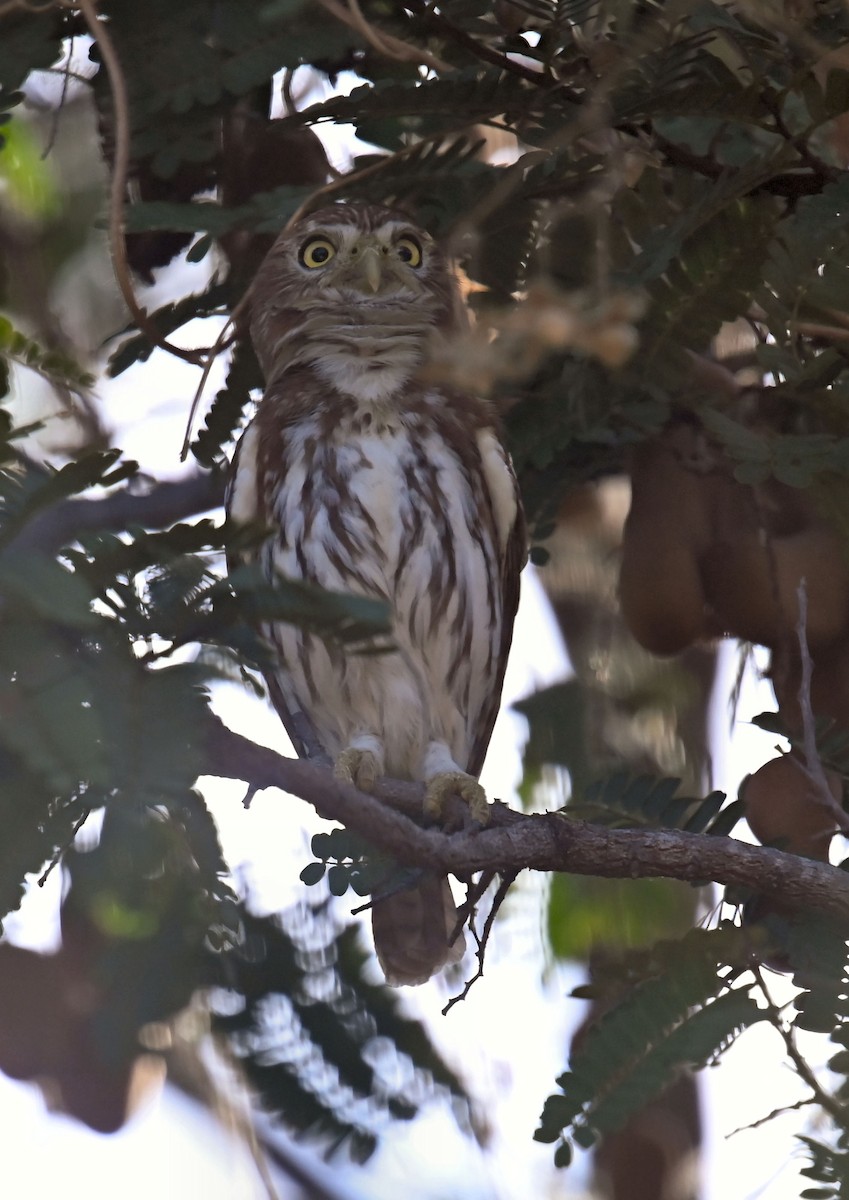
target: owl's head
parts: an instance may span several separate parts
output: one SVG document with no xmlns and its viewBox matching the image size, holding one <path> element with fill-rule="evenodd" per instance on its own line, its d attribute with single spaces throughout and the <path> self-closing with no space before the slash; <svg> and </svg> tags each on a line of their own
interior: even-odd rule
<svg viewBox="0 0 849 1200">
<path fill-rule="evenodd" d="M 310 342 L 333 326 L 365 331 L 382 325 L 394 326 L 397 334 L 416 331 L 422 336 L 430 329 L 450 330 L 457 327 L 462 307 L 454 269 L 433 239 L 401 211 L 371 204 L 341 203 L 310 213 L 283 231 L 268 254 L 255 279 L 252 294 L 252 335 L 268 377 L 271 360 L 278 364 L 283 343 Z"/>
<path fill-rule="evenodd" d="M 445 259 L 429 234 L 414 224 L 404 212 L 369 204 L 341 203 L 310 213 L 281 233 L 257 275 L 256 289 L 282 291 L 308 296 L 371 305 L 386 303 L 413 303 L 429 293 L 435 282 L 452 275 Z"/>
</svg>

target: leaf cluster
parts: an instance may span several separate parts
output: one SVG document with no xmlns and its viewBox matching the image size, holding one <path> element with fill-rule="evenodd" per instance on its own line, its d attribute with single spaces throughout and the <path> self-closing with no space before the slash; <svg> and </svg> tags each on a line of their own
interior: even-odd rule
<svg viewBox="0 0 849 1200">
<path fill-rule="evenodd" d="M 627 991 L 584 1030 L 582 1038 L 573 1048 L 569 1071 L 557 1078 L 561 1093 L 548 1097 L 534 1138 L 544 1142 L 557 1142 L 556 1162 L 565 1167 L 571 1159 L 571 1143 L 589 1148 L 602 1135 L 618 1129 L 651 1098 L 669 1086 L 682 1069 L 706 1065 L 744 1029 L 765 1018 L 748 988 L 719 971 L 720 965 L 743 957 L 739 932 L 730 928 L 710 931 L 694 930 L 676 942 L 658 943 L 628 981 Z"/>
<path fill-rule="evenodd" d="M 726 794 L 716 789 L 703 798 L 677 795 L 681 785 L 681 778 L 659 778 L 647 775 L 635 777 L 626 772 L 619 772 L 588 785 L 582 795 L 570 801 L 567 811 L 571 815 L 614 827 L 671 828 L 693 833 L 727 837 L 743 814 L 740 801 L 725 806 Z"/>
<path fill-rule="evenodd" d="M 361 2 L 358 26 L 302 0 L 100 0 L 97 16 L 114 44 L 127 94 L 127 130 L 96 38 L 84 89 L 94 97 L 101 159 L 114 173 L 121 133 L 129 135 L 128 175 L 118 180 L 128 265 L 142 281 L 178 256 L 212 264 L 209 283 L 120 331 L 109 372 L 144 366 L 153 348 L 199 317 L 213 326 L 232 315 L 274 233 L 303 205 L 350 198 L 402 205 L 449 245 L 482 291 L 472 301 L 483 311 L 519 307 L 534 287 L 551 297 L 541 321 L 527 323 L 527 370 L 495 381 L 535 537 L 544 538 L 570 485 L 626 469 L 630 448 L 660 432 L 675 409 L 691 409 L 725 451 L 740 483 L 777 482 L 837 499 L 849 465 L 847 130 L 849 75 L 842 65 L 849 15 L 835 0 L 783 15 L 700 0 L 626 6 L 615 0 L 514 0 L 510 5 Z M 380 1029 L 454 1091 L 385 995 L 340 966 L 356 956 L 349 936 L 323 932 L 318 909 L 278 926 L 234 916 L 212 823 L 192 788 L 202 764 L 206 691 L 225 655 L 245 669 L 270 665 L 258 625 L 286 619 L 353 650 L 385 646 L 388 616 L 383 606 L 281 580 L 271 585 L 245 565 L 220 578 L 221 554 L 240 560 L 236 534 L 210 522 L 88 531 L 59 556 L 38 551 L 38 524 L 71 498 L 92 489 L 106 498 L 135 468 L 98 444 L 55 471 L 36 468 L 19 454 L 20 431 L 0 412 L 0 909 L 17 904 L 25 874 L 60 856 L 90 811 L 106 810 L 95 895 L 112 896 L 112 918 L 148 920 L 150 881 L 164 862 L 177 873 L 174 906 L 233 950 L 219 982 L 236 1011 L 219 1016 L 257 1086 L 289 1120 L 370 1151 L 376 1119 L 413 1110 L 413 1085 L 393 1089 L 364 1056 Z M 739 1030 L 765 1018 L 731 932 L 721 929 L 656 946 L 633 987 L 589 1030 L 540 1125 L 543 1140 L 586 1143 L 615 1126 L 682 1068 L 710 1061 Z M 574 810 L 601 822 L 729 833 L 739 811 L 718 794 L 679 796 L 679 780 L 616 772 L 599 781 L 579 780 Z M 60 62 L 69 38 L 87 32 L 83 11 L 46 4 L 5 8 L 0 16 L 0 133 L 22 117 L 22 87 Z M 821 926 L 804 947 L 800 924 L 786 945 L 802 988 L 797 1024 L 831 1031 L 843 1072 L 845 986 L 841 939 Z M 202 468 L 219 468 L 261 383 L 240 310 L 234 323 L 229 371 L 191 448 Z M 33 369 L 59 389 L 85 393 L 91 381 L 69 354 L 57 353 L 24 323 L 0 316 L 0 392 L 7 393 L 9 363 Z M 693 383 L 692 364 L 733 321 L 752 337 L 748 364 L 764 382 L 753 399 Z M 331 893 L 374 886 L 372 857 L 340 830 L 317 842 L 304 882 L 327 881 Z M 332 179 L 316 133 L 350 124 L 372 146 Z M 815 1180 L 835 1196 L 843 1151 L 809 1141 Z M 357 78 L 349 95 L 299 100 L 301 71 L 331 88 L 346 71 Z M 577 314 L 597 317 L 596 339 L 564 343 L 557 332 Z M 845 734 L 820 730 L 824 759 L 846 773 Z M 600 315 L 621 295 L 640 313 L 605 325 Z M 122 861 L 140 896 L 117 889 Z M 271 118 L 281 72 L 287 111 Z M 320 1081 L 327 1062 L 337 1072 L 330 1090 Z M 565 695 L 545 700 L 573 715 Z"/>
<path fill-rule="evenodd" d="M 83 370 L 67 356 L 59 352 L 46 350 L 36 341 L 16 329 L 6 317 L 0 316 L 0 398 L 8 392 L 9 368 L 12 363 L 31 369 L 51 383 L 63 384 L 75 392 L 89 388 L 94 384 L 94 377 Z"/>
<path fill-rule="evenodd" d="M 330 832 L 315 834 L 311 841 L 311 848 L 317 859 L 304 867 L 300 874 L 301 880 L 308 886 L 314 886 L 325 879 L 330 895 L 343 896 L 350 888 L 357 896 L 366 896 L 386 881 L 392 873 L 392 862 L 381 854 L 362 837 L 344 828 L 334 828 Z"/>
<path fill-rule="evenodd" d="M 329 1154 L 344 1146 L 355 1159 L 363 1162 L 375 1149 L 378 1134 L 389 1119 L 411 1121 L 423 1103 L 436 1094 L 452 1098 L 459 1123 L 469 1131 L 473 1117 L 470 1099 L 461 1082 L 433 1048 L 420 1022 L 404 1014 L 395 994 L 366 981 L 363 969 L 366 957 L 353 926 L 339 930 L 325 905 L 301 905 L 272 919 L 243 914 L 244 936 L 214 963 L 213 1029 L 227 1039 L 247 1078 L 268 1110 L 281 1116 L 290 1127 L 319 1136 Z"/>
<path fill-rule="evenodd" d="M 470 1123 L 469 1101 L 459 1081 L 433 1050 L 421 1027 L 360 977 L 364 954 L 315 910 L 302 910 L 282 925 L 252 916 L 233 890 L 214 821 L 194 785 L 204 766 L 209 684 L 220 674 L 225 653 L 262 666 L 267 653 L 256 626 L 270 620 L 299 621 L 319 636 L 360 644 L 386 629 L 385 607 L 281 579 L 275 587 L 245 566 L 224 581 L 214 566 L 227 548 L 228 530 L 207 520 L 152 531 L 141 527 L 83 533 L 55 557 L 39 550 L 39 525 L 80 492 L 110 493 L 135 472 L 113 452 L 92 453 L 54 472 L 37 469 L 13 451 L 18 432 L 7 421 L 0 489 L 0 811 L 4 833 L 0 855 L 0 905 L 5 914 L 20 903 L 25 875 L 61 861 L 72 877 L 62 916 L 67 944 L 96 973 L 98 1006 L 84 1028 L 98 1062 L 133 1062 L 142 1026 L 171 1017 L 201 987 L 227 988 L 229 1010 L 218 1022 L 264 1101 L 289 1124 L 366 1158 L 388 1119 L 409 1120 L 428 1098 L 448 1091 L 464 1124 Z M 75 835 L 94 812 L 103 816 L 96 844 L 83 852 L 72 849 Z M 277 1011 L 292 1017 L 286 1036 Z"/>
</svg>

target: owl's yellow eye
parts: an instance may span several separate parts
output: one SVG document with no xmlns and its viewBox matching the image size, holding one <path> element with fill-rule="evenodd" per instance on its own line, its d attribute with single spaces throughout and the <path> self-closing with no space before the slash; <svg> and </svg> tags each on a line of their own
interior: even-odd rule
<svg viewBox="0 0 849 1200">
<path fill-rule="evenodd" d="M 416 268 L 420 266 L 422 261 L 422 250 L 420 245 L 417 240 L 410 236 L 406 236 L 399 239 L 396 245 L 396 251 L 400 259 L 411 267 Z"/>
<path fill-rule="evenodd" d="M 304 266 L 310 269 L 316 269 L 324 266 L 335 256 L 336 250 L 332 243 L 325 237 L 312 237 L 305 242 L 299 253 L 299 262 Z"/>
</svg>

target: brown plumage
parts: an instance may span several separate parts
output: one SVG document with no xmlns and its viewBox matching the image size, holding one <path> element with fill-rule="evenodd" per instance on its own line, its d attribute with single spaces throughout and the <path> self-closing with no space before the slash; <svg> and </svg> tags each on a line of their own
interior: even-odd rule
<svg viewBox="0 0 849 1200">
<path fill-rule="evenodd" d="M 232 520 L 263 522 L 276 530 L 256 552 L 265 570 L 389 602 L 393 613 L 395 651 L 379 656 L 349 655 L 298 628 L 278 623 L 265 630 L 280 659 L 268 680 L 272 698 L 298 749 L 298 714 L 304 714 L 341 775 L 367 790 L 379 774 L 425 782 L 430 812 L 451 791 L 465 796 L 479 816 L 486 801 L 477 782 L 497 713 L 525 553 L 524 528 L 516 483 L 489 402 L 475 395 L 425 383 L 418 375 L 434 339 L 449 336 L 466 322 L 455 276 L 437 245 L 402 213 L 370 205 L 337 205 L 309 215 L 281 234 L 258 273 L 252 295 L 252 338 L 267 381 L 265 396 L 237 448 L 228 507 Z M 373 925 L 377 954 L 389 983 L 419 983 L 462 953 L 462 936 L 450 944 L 456 917 L 446 881 L 425 875 L 414 887 L 374 902 Z"/>
</svg>

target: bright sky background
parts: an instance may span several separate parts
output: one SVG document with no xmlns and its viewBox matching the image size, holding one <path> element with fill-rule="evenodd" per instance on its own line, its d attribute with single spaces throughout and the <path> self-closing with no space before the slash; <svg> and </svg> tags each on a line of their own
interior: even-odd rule
<svg viewBox="0 0 849 1200">
<path fill-rule="evenodd" d="M 466 1200 L 527 1200 L 531 1197 L 578 1198 L 585 1181 L 581 1167 L 556 1175 L 551 1168 L 551 1150 L 530 1140 L 542 1103 L 566 1061 L 569 1033 L 583 1016 L 583 1003 L 566 997 L 581 976 L 562 968 L 539 981 L 538 879 L 529 879 L 517 890 L 491 944 L 486 975 L 445 1019 L 439 1013 L 447 998 L 441 980 L 405 993 L 410 1009 L 426 1017 L 437 1041 L 462 1067 L 473 1090 L 490 1110 L 494 1135 L 486 1156 L 459 1137 L 445 1113 L 433 1112 L 393 1135 L 367 1170 L 341 1173 L 370 1200 L 415 1200 L 441 1196 Z M 102 1138 L 63 1116 L 48 1117 L 37 1088 L 0 1078 L 0 1113 L 4 1150 L 0 1182 L 38 1198 L 57 1195 L 88 1200 L 186 1200 L 259 1200 L 266 1195 L 243 1145 L 214 1125 L 196 1106 L 170 1090 L 151 1095 L 124 1131 Z M 729 1134 L 801 1094 L 795 1076 L 785 1067 L 777 1035 L 764 1027 L 748 1032 L 715 1069 L 701 1075 L 707 1133 L 705 1200 L 797 1200 L 800 1186 L 791 1132 L 801 1126 L 798 1114 L 728 1139 Z M 318 821 L 305 804 L 275 791 L 258 794 L 248 812 L 241 807 L 241 785 L 209 780 L 206 787 L 233 870 L 248 883 L 258 905 L 270 911 L 290 903 L 301 891 L 297 876 Z M 198 378 L 196 370 L 156 350 L 148 364 L 129 371 L 100 390 L 115 428 L 115 443 L 159 477 L 183 474 L 178 458 L 184 417 Z M 569 667 L 537 581 L 526 575 L 515 644 L 505 690 L 505 707 L 496 729 L 483 780 L 489 793 L 506 800 L 519 775 L 523 720 L 506 710 L 510 702 L 564 675 Z M 724 651 L 725 674 L 714 716 L 716 785 L 734 795 L 741 777 L 772 756 L 774 738 L 746 724 L 753 714 L 773 707 L 771 692 L 748 670 L 733 737 L 728 743 L 725 703 L 734 669 L 733 651 Z M 277 715 L 232 685 L 217 690 L 215 705 L 228 723 L 258 741 L 288 749 Z M 8 928 L 14 940 L 47 948 L 55 934 L 60 880 L 57 872 L 45 889 L 35 890 Z M 341 165 L 350 147 L 349 134 L 333 130 L 332 158 Z M 165 301 L 175 287 L 173 277 L 142 298 L 149 307 Z M 81 270 L 62 318 L 72 323 L 80 303 Z M 824 1043 L 813 1041 L 810 1055 L 815 1064 L 828 1056 Z M 199 345 L 211 342 L 209 323 L 193 331 Z M 786 999 L 787 988 L 779 979 L 775 995 Z M 213 395 L 218 382 L 214 371 L 206 395 Z"/>
</svg>

